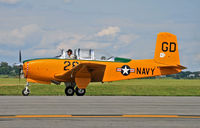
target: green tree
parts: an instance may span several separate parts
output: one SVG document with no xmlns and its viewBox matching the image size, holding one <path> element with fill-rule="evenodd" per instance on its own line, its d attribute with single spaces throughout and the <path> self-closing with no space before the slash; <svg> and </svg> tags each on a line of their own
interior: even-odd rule
<svg viewBox="0 0 200 128">
<path fill-rule="evenodd" d="M 0 74 L 6 75 L 10 75 L 8 74 L 12 71 L 12 67 L 7 64 L 9 63 L 5 62 L 1 62 L 0 65 Z"/>
</svg>

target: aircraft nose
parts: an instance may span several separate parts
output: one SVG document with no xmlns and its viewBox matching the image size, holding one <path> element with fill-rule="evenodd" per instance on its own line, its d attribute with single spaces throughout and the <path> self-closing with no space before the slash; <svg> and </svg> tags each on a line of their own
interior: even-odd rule
<svg viewBox="0 0 200 128">
<path fill-rule="evenodd" d="M 28 74 L 29 62 L 25 62 L 23 65 L 23 67 L 24 77 L 27 78 L 28 76 Z"/>
</svg>

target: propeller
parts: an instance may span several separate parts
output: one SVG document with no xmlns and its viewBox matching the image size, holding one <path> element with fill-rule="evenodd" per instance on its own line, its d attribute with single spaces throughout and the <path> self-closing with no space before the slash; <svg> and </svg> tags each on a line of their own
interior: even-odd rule
<svg viewBox="0 0 200 128">
<path fill-rule="evenodd" d="M 20 82 L 21 74 L 22 67 L 21 64 L 21 49 L 19 52 L 19 70 L 18 74 L 19 80 Z"/>
<path fill-rule="evenodd" d="M 14 66 L 18 67 L 18 75 L 19 83 L 17 87 L 18 92 L 19 94 L 19 87 L 21 80 L 21 75 L 23 74 L 22 69 L 23 71 L 23 66 L 22 59 L 21 50 L 19 50 L 19 63 L 14 63 Z"/>
<path fill-rule="evenodd" d="M 21 49 L 19 52 L 19 61 L 21 64 L 21 57 L 22 59 L 21 54 Z"/>
<path fill-rule="evenodd" d="M 21 81 L 21 77 L 23 66 L 22 59 L 21 50 L 19 50 L 19 63 L 15 64 L 17 63 L 13 64 L 18 67 L 19 71 L 18 69 L 18 75 L 19 83 L 17 87 L 17 89 L 19 94 L 19 86 Z"/>
</svg>

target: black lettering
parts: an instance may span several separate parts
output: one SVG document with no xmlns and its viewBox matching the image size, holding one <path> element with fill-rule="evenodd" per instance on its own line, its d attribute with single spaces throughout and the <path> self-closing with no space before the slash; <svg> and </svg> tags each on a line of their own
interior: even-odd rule
<svg viewBox="0 0 200 128">
<path fill-rule="evenodd" d="M 170 52 L 175 52 L 176 50 L 176 43 L 174 42 L 170 42 Z"/>
<path fill-rule="evenodd" d="M 142 73 L 143 74 L 145 75 L 146 74 L 145 69 L 144 67 Z"/>
<path fill-rule="evenodd" d="M 141 68 L 137 68 L 137 74 L 141 74 Z"/>
<path fill-rule="evenodd" d="M 155 68 L 151 68 L 152 74 L 153 76 L 154 74 L 154 72 Z"/>
<path fill-rule="evenodd" d="M 64 70 L 67 71 L 65 70 L 70 70 L 66 68 L 69 67 L 71 65 L 70 61 L 66 61 L 63 63 L 68 65 L 64 66 Z"/>
<path fill-rule="evenodd" d="M 168 43 L 167 42 L 163 42 L 162 45 L 162 50 L 163 52 L 167 52 L 168 51 Z M 167 45 L 167 46 L 164 47 L 164 45 Z"/>
<path fill-rule="evenodd" d="M 77 61 L 74 61 L 72 64 L 73 68 L 74 67 L 79 64 Z"/>
<path fill-rule="evenodd" d="M 150 74 L 149 73 L 150 68 L 146 68 L 146 75 Z"/>
</svg>

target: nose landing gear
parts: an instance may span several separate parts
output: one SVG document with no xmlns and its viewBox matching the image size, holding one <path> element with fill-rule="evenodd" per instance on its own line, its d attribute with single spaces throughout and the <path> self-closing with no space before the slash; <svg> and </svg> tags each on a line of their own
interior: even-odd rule
<svg viewBox="0 0 200 128">
<path fill-rule="evenodd" d="M 24 96 L 28 96 L 30 94 L 30 90 L 28 88 L 29 84 L 28 81 L 26 86 L 22 91 L 22 95 Z"/>
</svg>

